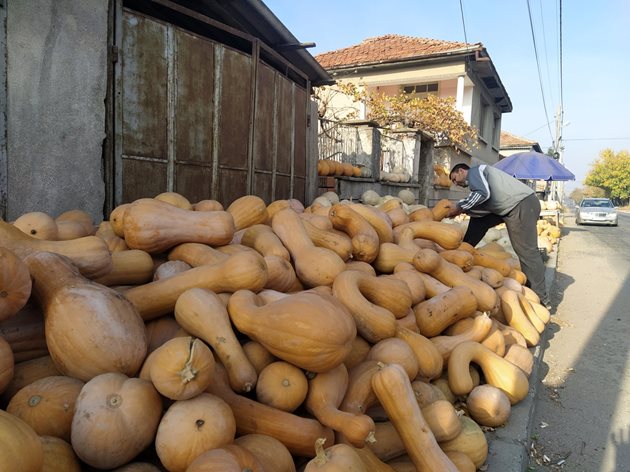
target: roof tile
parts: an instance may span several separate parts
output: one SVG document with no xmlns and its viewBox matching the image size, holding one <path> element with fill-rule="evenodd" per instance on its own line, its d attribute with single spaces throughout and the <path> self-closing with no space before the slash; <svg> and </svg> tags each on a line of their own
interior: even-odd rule
<svg viewBox="0 0 630 472">
<path fill-rule="evenodd" d="M 503 148 L 515 147 L 524 146 L 532 146 L 538 144 L 536 141 L 531 141 L 512 134 L 505 131 L 501 131 L 500 138 L 500 147 Z"/>
<path fill-rule="evenodd" d="M 482 47 L 481 43 L 471 44 L 466 43 L 405 36 L 393 34 L 383 35 L 383 36 L 368 38 L 356 45 L 320 54 L 314 57 L 326 69 L 331 69 L 377 63 L 392 62 L 448 53 L 463 49 L 467 46 L 475 48 Z"/>
</svg>

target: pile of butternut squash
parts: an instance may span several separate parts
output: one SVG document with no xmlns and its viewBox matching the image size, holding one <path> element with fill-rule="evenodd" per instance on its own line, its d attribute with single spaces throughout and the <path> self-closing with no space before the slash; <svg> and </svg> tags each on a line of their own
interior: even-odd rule
<svg viewBox="0 0 630 472">
<path fill-rule="evenodd" d="M 192 203 L 180 194 L 167 193 L 121 205 L 96 227 L 83 211 L 75 210 L 54 219 L 42 213 L 24 215 L 13 223 L 0 223 L 0 470 L 72 472 L 87 468 L 122 471 L 308 471 L 370 471 L 472 472 L 482 467 L 489 452 L 484 427 L 499 427 L 509 419 L 511 407 L 526 397 L 533 359 L 530 349 L 538 343 L 550 315 L 526 284 L 518 262 L 495 243 L 476 248 L 464 243 L 461 227 L 441 222 L 448 210 L 446 201 L 408 213 L 396 199 L 379 208 L 357 203 L 305 206 L 295 199 L 267 203 L 253 195 L 243 196 L 226 207 L 213 199 Z"/>
</svg>

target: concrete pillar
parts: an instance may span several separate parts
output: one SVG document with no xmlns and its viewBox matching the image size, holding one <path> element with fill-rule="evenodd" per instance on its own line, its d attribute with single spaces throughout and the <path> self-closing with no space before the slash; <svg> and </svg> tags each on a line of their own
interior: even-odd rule
<svg viewBox="0 0 630 472">
<path fill-rule="evenodd" d="M 463 111 L 464 89 L 464 76 L 462 75 L 457 78 L 456 99 L 456 109 L 459 111 Z"/>
</svg>

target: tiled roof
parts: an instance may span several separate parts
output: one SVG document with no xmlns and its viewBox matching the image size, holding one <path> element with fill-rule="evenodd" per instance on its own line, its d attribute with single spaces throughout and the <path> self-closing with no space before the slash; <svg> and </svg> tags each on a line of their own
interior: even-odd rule
<svg viewBox="0 0 630 472">
<path fill-rule="evenodd" d="M 360 44 L 320 54 L 314 57 L 325 69 L 331 69 L 369 64 L 391 62 L 444 54 L 449 52 L 460 51 L 468 46 L 470 48 L 482 48 L 481 43 L 473 44 L 468 44 L 461 42 L 455 42 L 390 34 L 382 36 L 365 39 Z"/>
<path fill-rule="evenodd" d="M 530 141 L 512 134 L 505 131 L 501 131 L 500 138 L 500 147 L 503 148 L 533 146 L 539 144 L 535 141 Z"/>
</svg>

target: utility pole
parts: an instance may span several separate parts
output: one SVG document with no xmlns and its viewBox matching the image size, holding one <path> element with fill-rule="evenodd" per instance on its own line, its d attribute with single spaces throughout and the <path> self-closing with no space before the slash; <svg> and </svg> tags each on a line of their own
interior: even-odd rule
<svg viewBox="0 0 630 472">
<path fill-rule="evenodd" d="M 556 158 L 560 164 L 564 165 L 564 146 L 562 142 L 562 135 L 564 123 L 563 118 L 563 112 L 562 105 L 559 105 L 556 115 L 556 137 L 554 143 L 554 158 Z M 564 197 L 564 182 L 560 181 L 554 181 L 552 187 L 552 194 L 556 194 L 558 202 L 562 204 Z"/>
</svg>

